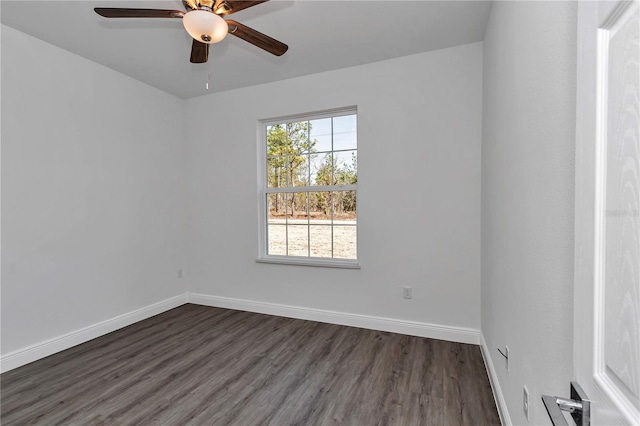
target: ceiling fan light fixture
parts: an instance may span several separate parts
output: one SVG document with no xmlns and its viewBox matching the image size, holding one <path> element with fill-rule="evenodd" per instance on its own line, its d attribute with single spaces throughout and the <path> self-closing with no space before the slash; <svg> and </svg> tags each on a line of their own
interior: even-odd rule
<svg viewBox="0 0 640 426">
<path fill-rule="evenodd" d="M 209 44 L 216 43 L 224 39 L 228 32 L 228 25 L 224 19 L 210 11 L 201 9 L 197 10 L 192 10 L 186 13 L 183 18 L 183 25 L 191 37 L 198 41 Z"/>
</svg>

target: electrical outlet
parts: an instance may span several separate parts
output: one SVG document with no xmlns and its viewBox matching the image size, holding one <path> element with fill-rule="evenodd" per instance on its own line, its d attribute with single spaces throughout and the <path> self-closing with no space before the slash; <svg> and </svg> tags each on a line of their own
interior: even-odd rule
<svg viewBox="0 0 640 426">
<path fill-rule="evenodd" d="M 182 269 L 178 269 L 177 274 L 177 278 L 181 278 L 183 277 L 183 273 Z"/>
<path fill-rule="evenodd" d="M 406 299 L 411 299 L 412 297 L 412 288 L 410 287 L 403 287 L 403 297 Z"/>
<path fill-rule="evenodd" d="M 529 413 L 530 399 L 530 395 L 526 385 L 523 388 L 523 409 L 525 416 L 528 421 L 530 420 Z"/>
</svg>

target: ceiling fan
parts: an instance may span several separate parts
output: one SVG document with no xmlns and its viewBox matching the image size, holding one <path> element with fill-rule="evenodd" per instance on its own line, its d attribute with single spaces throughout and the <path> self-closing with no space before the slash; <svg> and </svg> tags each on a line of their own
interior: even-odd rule
<svg viewBox="0 0 640 426">
<path fill-rule="evenodd" d="M 190 59 L 191 63 L 206 63 L 208 59 L 209 45 L 221 41 L 229 33 L 246 41 L 274 55 L 279 56 L 283 55 L 288 49 L 287 45 L 240 23 L 230 19 L 226 20 L 222 17 L 259 4 L 269 0 L 183 0 L 186 12 L 175 10 L 151 9 L 117 8 L 94 8 L 95 12 L 106 18 L 169 18 L 182 19 L 185 29 L 193 39 Z"/>
</svg>

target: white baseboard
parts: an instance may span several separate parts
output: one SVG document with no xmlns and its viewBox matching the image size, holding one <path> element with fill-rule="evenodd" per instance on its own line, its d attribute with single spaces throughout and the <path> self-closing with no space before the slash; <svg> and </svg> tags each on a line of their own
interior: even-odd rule
<svg viewBox="0 0 640 426">
<path fill-rule="evenodd" d="M 480 344 L 481 333 L 477 330 L 468 328 L 445 326 L 420 322 L 340 312 L 232 298 L 190 293 L 185 293 L 89 326 L 1 356 L 0 361 L 0 372 L 6 372 L 93 339 L 187 303 L 197 304 L 315 321 L 416 336 L 472 344 Z M 489 362 L 485 357 L 485 362 L 489 366 Z M 494 394 L 500 388 L 494 388 Z M 493 386 L 494 379 L 490 374 Z"/>
<path fill-rule="evenodd" d="M 422 337 L 472 344 L 479 344 L 480 331 L 473 329 L 447 326 L 411 321 L 325 310 L 241 299 L 206 295 L 202 294 L 188 293 L 187 298 L 188 303 L 267 314 L 273 315 L 343 325 L 375 330 L 391 332 Z"/>
<path fill-rule="evenodd" d="M 491 352 L 489 349 L 482 333 L 480 333 L 480 345 L 482 354 L 489 378 L 501 422 L 502 426 L 512 426 L 512 425 L 505 399 L 500 386 L 495 368 L 491 356 Z"/>
<path fill-rule="evenodd" d="M 5 372 L 93 339 L 158 314 L 182 305 L 186 303 L 187 297 L 185 293 L 115 317 L 40 343 L 3 355 L 0 359 L 0 372 Z"/>
</svg>

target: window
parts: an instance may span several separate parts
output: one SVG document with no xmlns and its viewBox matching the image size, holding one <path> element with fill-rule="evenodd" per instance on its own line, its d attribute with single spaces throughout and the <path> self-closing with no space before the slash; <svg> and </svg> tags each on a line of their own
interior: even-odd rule
<svg viewBox="0 0 640 426">
<path fill-rule="evenodd" d="M 357 267 L 357 114 L 354 108 L 266 121 L 261 123 L 260 144 L 261 185 L 260 198 L 261 235 L 258 261 L 322 266 Z"/>
</svg>

